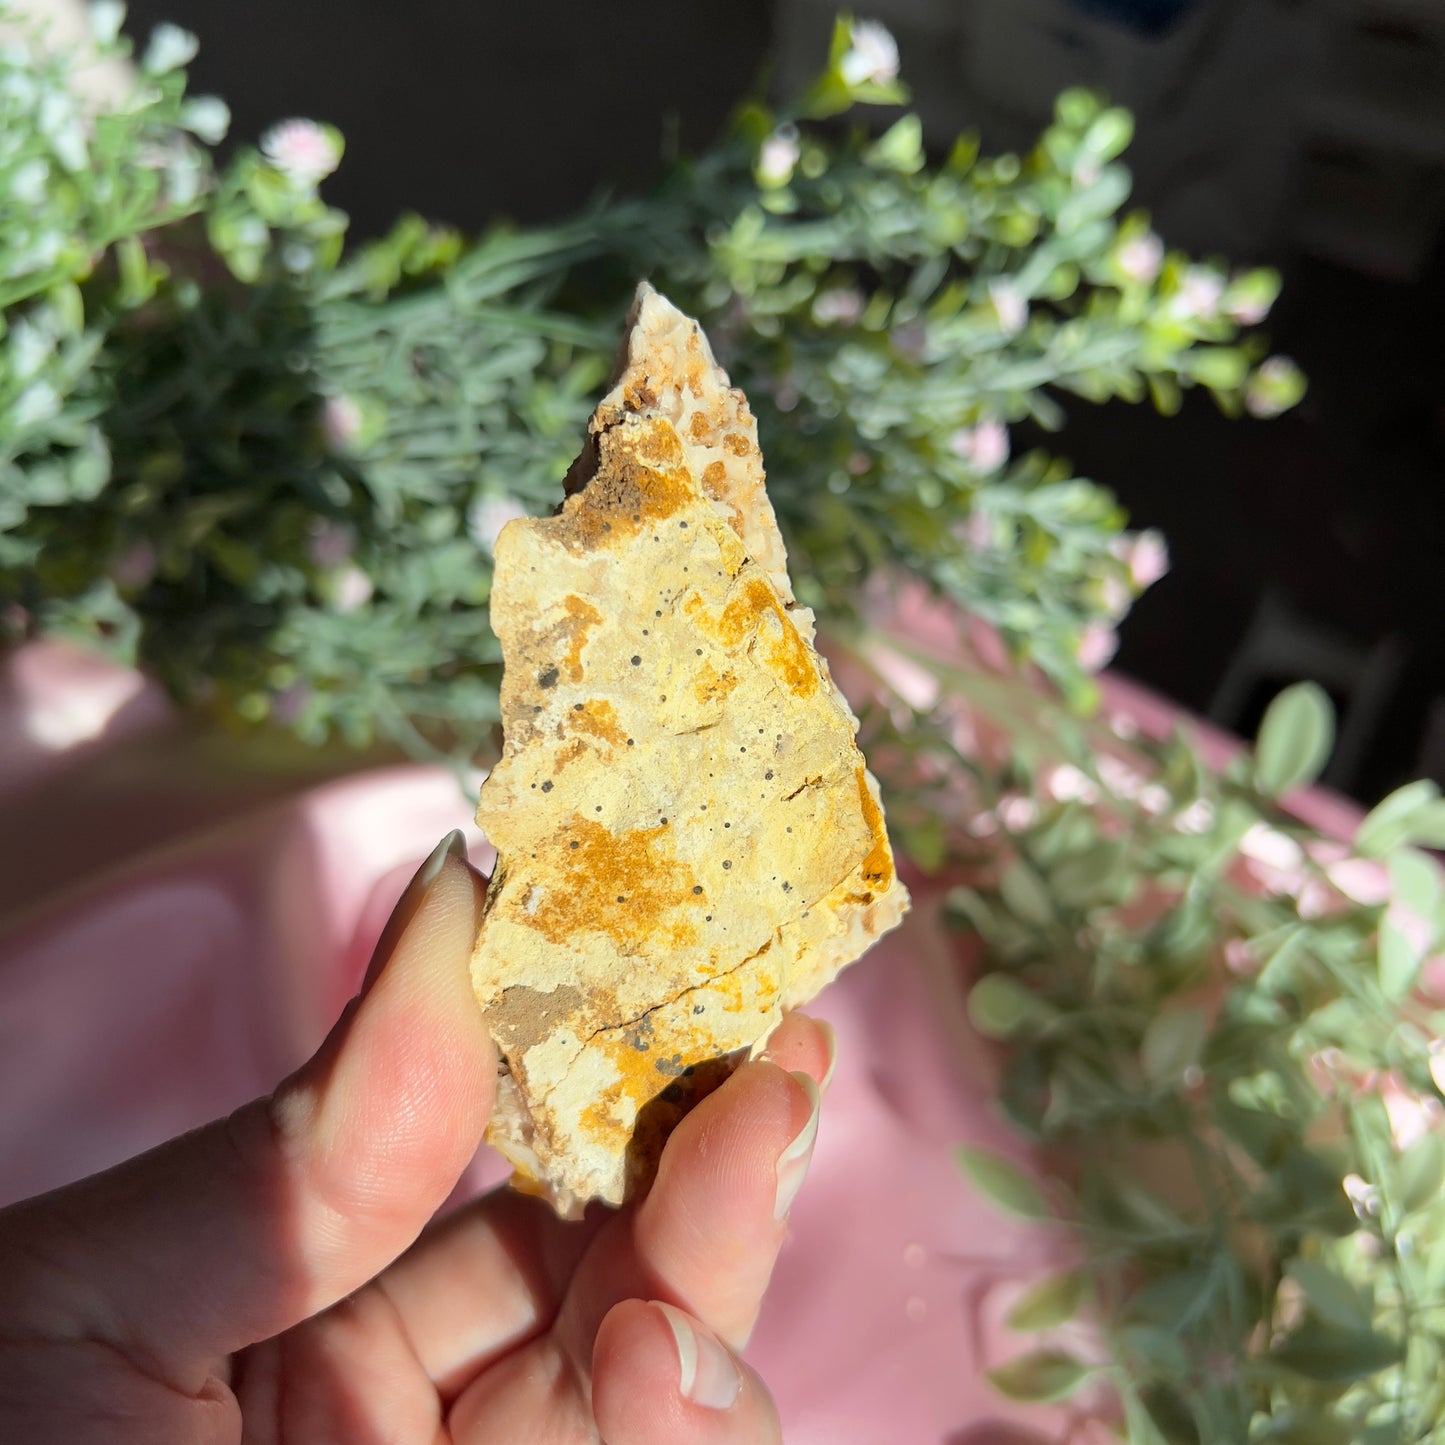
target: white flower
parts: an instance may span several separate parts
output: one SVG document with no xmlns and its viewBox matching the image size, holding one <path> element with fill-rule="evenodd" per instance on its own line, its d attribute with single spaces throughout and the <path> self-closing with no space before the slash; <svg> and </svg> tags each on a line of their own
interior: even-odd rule
<svg viewBox="0 0 1445 1445">
<path fill-rule="evenodd" d="M 69 95 L 63 92 L 53 91 L 44 96 L 36 120 L 37 128 L 49 143 L 53 152 L 64 168 L 73 173 L 83 172 L 88 166 L 89 156 L 85 131 Z"/>
<path fill-rule="evenodd" d="M 1190 267 L 1186 272 L 1179 291 L 1173 299 L 1174 313 L 1182 318 L 1206 321 L 1213 320 L 1218 314 L 1224 287 L 1224 279 L 1215 272 L 1203 267 Z"/>
<path fill-rule="evenodd" d="M 1378 1189 L 1368 1183 L 1360 1176 L 1352 1173 L 1346 1176 L 1342 1182 L 1342 1186 L 1358 1217 L 1364 1219 L 1379 1212 L 1380 1200 Z"/>
<path fill-rule="evenodd" d="M 1000 327 L 1006 335 L 1015 335 L 1023 329 L 1028 317 L 1028 303 L 1015 284 L 1005 279 L 995 279 L 989 282 L 990 299 L 998 319 Z"/>
<path fill-rule="evenodd" d="M 981 475 L 987 475 L 998 470 L 1008 458 L 1010 451 L 1009 431 L 1001 421 L 985 419 L 973 427 L 960 428 L 952 434 L 949 441 L 950 449 L 958 456 L 968 462 L 973 469 Z"/>
<path fill-rule="evenodd" d="M 1284 871 L 1292 871 L 1300 868 L 1304 861 L 1303 851 L 1297 842 L 1283 833 L 1263 823 L 1256 823 L 1245 832 L 1238 844 L 1239 851 L 1248 858 L 1263 864 L 1268 868 Z"/>
<path fill-rule="evenodd" d="M 1338 892 L 1361 906 L 1374 906 L 1388 901 L 1390 897 L 1390 883 L 1384 868 L 1371 860 L 1356 858 L 1346 858 L 1326 866 L 1325 871 L 1330 882 Z"/>
<path fill-rule="evenodd" d="M 1142 591 L 1160 580 L 1169 571 L 1170 559 L 1167 544 L 1162 534 L 1156 530 L 1150 529 L 1140 533 L 1132 539 L 1124 559 L 1128 565 L 1134 586 Z"/>
<path fill-rule="evenodd" d="M 991 836 L 998 831 L 998 818 L 992 811 L 984 810 L 975 815 L 968 824 L 968 831 L 973 837 L 984 838 Z"/>
<path fill-rule="evenodd" d="M 1150 783 L 1141 789 L 1138 800 L 1140 807 L 1151 816 L 1159 816 L 1168 811 L 1173 798 L 1166 788 L 1156 783 Z"/>
<path fill-rule="evenodd" d="M 1335 895 L 1326 884 L 1317 879 L 1311 878 L 1305 880 L 1299 891 L 1296 901 L 1297 914 L 1306 921 L 1327 916 L 1331 911 L 1336 902 Z"/>
<path fill-rule="evenodd" d="M 141 65 L 146 74 L 156 76 L 168 73 L 189 63 L 198 52 L 198 42 L 194 35 L 173 24 L 163 22 L 153 30 Z"/>
<path fill-rule="evenodd" d="M 44 200 L 46 185 L 50 176 L 50 168 L 43 159 L 36 158 L 18 167 L 10 178 L 11 193 L 16 200 L 27 206 L 37 206 Z"/>
<path fill-rule="evenodd" d="M 1263 361 L 1251 379 L 1246 390 L 1245 401 L 1246 410 L 1253 416 L 1260 419 L 1269 419 L 1280 415 L 1294 404 L 1294 397 L 1289 394 L 1288 385 L 1299 368 L 1289 357 L 1274 356 Z"/>
<path fill-rule="evenodd" d="M 1095 762 L 1101 781 L 1116 796 L 1127 799 L 1136 799 L 1146 783 L 1146 775 L 1121 759 L 1110 754 L 1101 754 Z"/>
<path fill-rule="evenodd" d="M 1116 254 L 1116 262 L 1121 273 L 1130 281 L 1147 285 L 1155 280 L 1162 266 L 1164 255 L 1163 242 L 1158 235 L 1151 231 L 1122 244 Z"/>
<path fill-rule="evenodd" d="M 850 47 L 841 59 L 840 70 L 843 80 L 850 86 L 857 86 L 867 82 L 886 86 L 897 80 L 900 67 L 899 51 L 895 39 L 883 24 L 872 19 L 853 22 Z"/>
<path fill-rule="evenodd" d="M 764 182 L 774 185 L 784 185 L 790 180 L 801 154 L 796 126 L 782 125 L 765 139 L 760 149 L 758 164 L 758 175 Z"/>
<path fill-rule="evenodd" d="M 118 0 L 94 0 L 89 7 L 89 22 L 92 35 L 99 45 L 108 46 L 114 43 L 118 37 L 125 17 L 126 7 Z"/>
<path fill-rule="evenodd" d="M 1227 308 L 1229 317 L 1237 323 L 1246 326 L 1259 324 L 1267 318 L 1271 308 L 1269 303 L 1261 300 L 1238 301 Z"/>
<path fill-rule="evenodd" d="M 1095 672 L 1103 668 L 1114 656 L 1118 647 L 1118 638 L 1113 629 L 1103 624 L 1095 623 L 1085 628 L 1077 644 L 1076 657 L 1079 664 L 1087 672 Z"/>
<path fill-rule="evenodd" d="M 996 810 L 998 818 L 1004 828 L 1013 833 L 1023 832 L 1036 821 L 1039 809 L 1034 799 L 1020 794 L 1009 794 L 1000 799 Z"/>
<path fill-rule="evenodd" d="M 326 442 L 330 449 L 337 452 L 347 452 L 356 442 L 360 434 L 363 422 L 362 410 L 358 402 L 347 394 L 327 398 L 323 406 L 322 427 Z"/>
<path fill-rule="evenodd" d="M 188 100 L 181 109 L 181 124 L 206 144 L 216 145 L 226 136 L 232 116 L 225 102 L 216 97 L 204 96 Z"/>
<path fill-rule="evenodd" d="M 334 581 L 333 604 L 337 612 L 350 613 L 365 605 L 374 594 L 374 583 L 360 567 L 348 566 L 339 573 Z"/>
<path fill-rule="evenodd" d="M 1206 799 L 1201 798 L 1195 800 L 1178 814 L 1174 821 L 1174 827 L 1178 832 L 1191 835 L 1199 835 L 1208 832 L 1213 826 L 1215 819 L 1215 811 L 1213 805 Z"/>
<path fill-rule="evenodd" d="M 1045 783 L 1046 790 L 1057 802 L 1076 800 L 1089 804 L 1096 802 L 1099 797 L 1099 789 L 1082 771 L 1073 765 L 1063 764 L 1055 768 Z"/>
<path fill-rule="evenodd" d="M 1259 961 L 1254 955 L 1247 939 L 1232 938 L 1226 941 L 1223 950 L 1223 960 L 1226 968 L 1231 972 L 1242 977 L 1248 977 L 1259 970 Z"/>
<path fill-rule="evenodd" d="M 193 152 L 189 148 L 172 157 L 165 169 L 167 192 L 171 201 L 178 205 L 189 205 L 200 192 L 201 169 Z"/>
<path fill-rule="evenodd" d="M 1404 1152 L 1439 1125 L 1445 1112 L 1438 1100 L 1421 1097 L 1403 1086 L 1397 1077 L 1391 1074 L 1384 1077 L 1379 1090 L 1389 1121 L 1393 1143 L 1397 1151 Z"/>
<path fill-rule="evenodd" d="M 261 151 L 273 165 L 298 184 L 315 185 L 335 170 L 341 158 L 340 148 L 332 134 L 312 120 L 293 119 L 279 123 L 268 130 L 261 140 Z"/>
<path fill-rule="evenodd" d="M 1125 741 L 1132 741 L 1138 738 L 1140 731 L 1138 722 L 1132 715 L 1125 713 L 1119 713 L 1109 720 L 1109 726 L 1114 735 Z"/>
<path fill-rule="evenodd" d="M 855 325 L 863 314 L 865 303 L 862 293 L 855 287 L 841 286 L 822 291 L 816 298 L 812 309 L 815 322 L 822 324 L 839 323 L 845 325 Z"/>
<path fill-rule="evenodd" d="M 529 512 L 512 496 L 491 496 L 483 499 L 473 505 L 467 513 L 467 530 L 472 539 L 489 555 L 493 553 L 496 541 L 503 527 L 510 521 L 527 516 Z"/>
</svg>

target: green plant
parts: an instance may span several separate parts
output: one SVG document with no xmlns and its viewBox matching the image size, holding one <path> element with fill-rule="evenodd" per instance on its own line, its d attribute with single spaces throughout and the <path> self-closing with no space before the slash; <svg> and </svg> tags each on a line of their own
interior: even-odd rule
<svg viewBox="0 0 1445 1445">
<path fill-rule="evenodd" d="M 925 156 L 917 117 L 906 114 L 881 134 L 836 120 L 852 107 L 904 101 L 887 32 L 842 20 L 824 73 L 800 101 L 778 113 L 750 103 L 712 151 L 679 163 L 653 194 L 530 233 L 497 230 L 469 244 L 408 217 L 384 241 L 342 254 L 344 219 L 318 199 L 317 185 L 341 154 L 335 133 L 294 121 L 219 171 L 183 127 L 214 136 L 223 120 L 214 103 L 186 101 L 180 67 L 191 44 L 171 30 L 153 43 L 135 96 L 117 111 L 89 113 L 82 127 L 136 186 L 126 203 L 89 173 L 52 167 L 27 191 L 50 232 L 71 238 L 68 269 L 36 278 L 8 307 L 5 365 L 18 372 L 40 334 L 57 338 L 40 421 L 15 404 L 0 524 L 0 590 L 12 634 L 53 631 L 100 642 L 154 670 L 174 693 L 231 718 L 287 724 L 309 740 L 392 738 L 417 753 L 468 759 L 491 748 L 499 658 L 486 621 L 490 536 L 509 512 L 549 510 L 608 366 L 633 283 L 645 274 L 703 319 L 725 365 L 753 401 L 800 594 L 828 623 L 846 623 L 869 575 L 891 566 L 922 577 L 989 623 L 1084 705 L 1110 628 L 1143 582 L 1113 498 L 1038 447 L 1010 458 L 1010 424 L 1062 425 L 1059 392 L 1178 405 L 1182 388 L 1204 386 L 1228 409 L 1281 410 L 1303 390 L 1296 370 L 1237 331 L 1266 312 L 1279 283 L 1268 271 L 1234 276 L 1165 251 L 1140 214 L 1126 216 L 1128 116 L 1079 91 L 1061 98 L 1057 118 L 1030 155 L 983 158 L 967 137 L 939 164 Z M 11 67 L 50 97 L 63 95 L 63 63 L 28 53 Z M 105 6 L 101 44 L 113 47 L 117 8 Z M 21 127 L 40 130 L 44 95 Z"/>
<path fill-rule="evenodd" d="M 963 1168 L 1003 1209 L 1065 1224 L 1079 1243 L 1079 1268 L 1038 1288 L 1014 1313 L 1019 1329 L 1046 1331 L 1079 1313 L 1107 1338 L 1110 1364 L 1089 1368 L 1048 1337 L 994 1380 L 1019 1398 L 1061 1398 L 1100 1370 L 1116 1388 L 1130 1442 L 1424 1441 L 1441 1438 L 1445 1295 L 1444 1013 L 1423 969 L 1445 926 L 1440 876 L 1419 848 L 1445 845 L 1445 802 L 1419 783 L 1380 804 L 1347 850 L 1293 823 L 1276 800 L 1317 773 L 1332 729 L 1322 693 L 1294 689 L 1271 709 L 1254 756 L 1213 771 L 1184 738 L 1126 742 L 1088 714 L 1117 620 L 1167 563 L 1159 537 L 1129 534 L 1110 494 L 1010 428 L 1050 434 L 1067 420 L 1061 398 L 1150 400 L 1166 413 L 1201 386 L 1227 411 L 1273 416 L 1300 398 L 1299 372 L 1240 330 L 1264 318 L 1279 286 L 1272 272 L 1226 273 L 1167 250 L 1127 201 L 1129 116 L 1080 91 L 1061 96 L 1055 120 L 1028 156 L 982 157 L 970 137 L 931 159 L 910 113 L 881 130 L 855 122 L 853 108 L 906 102 L 887 32 L 844 18 L 818 81 L 782 110 L 746 104 L 716 147 L 677 164 L 655 191 L 534 232 L 498 228 L 472 242 L 408 216 L 384 240 L 346 252 L 345 219 L 319 197 L 342 141 L 327 128 L 291 121 L 216 168 L 225 107 L 184 93 L 191 39 L 165 27 L 150 42 L 131 98 L 117 106 L 81 105 L 67 89 L 67 62 L 32 46 L 0 50 L 0 627 L 78 637 L 150 667 L 175 694 L 234 722 L 283 724 L 310 741 L 390 739 L 419 754 L 471 761 L 492 747 L 500 657 L 487 623 L 491 542 L 507 516 L 550 509 L 605 377 L 632 285 L 644 274 L 702 318 L 722 360 L 754 404 L 800 597 L 818 610 L 856 695 L 900 845 L 921 866 L 963 874 L 949 910 L 984 950 L 970 1012 L 1006 1054 L 1001 1106 L 1055 1163 L 1045 1190 L 1004 1159 L 965 1150 Z M 1018 671 L 952 663 L 866 625 L 880 586 L 902 574 L 990 628 Z M 883 657 L 921 667 L 935 700 L 908 705 Z M 118 5 L 95 6 L 100 53 L 120 54 Z"/>
<path fill-rule="evenodd" d="M 1438 868 L 1419 847 L 1445 847 L 1445 804 L 1432 784 L 1413 784 L 1388 797 L 1363 821 L 1350 848 L 1321 838 L 1279 811 L 1277 796 L 1313 779 L 1328 754 L 1334 728 L 1325 694 L 1307 684 L 1281 694 L 1265 719 L 1256 751 L 1214 774 L 1181 735 L 1162 743 L 1131 743 L 1045 715 L 996 770 L 980 769 L 974 831 L 993 830 L 970 883 L 949 895 L 954 919 L 983 942 L 983 968 L 969 998 L 975 1027 L 1007 1049 L 1001 1107 L 1056 1163 L 1046 1193 L 1009 1162 L 969 1149 L 961 1161 L 974 1184 L 1011 1213 L 1067 1222 L 1080 1241 L 1079 1269 L 1039 1286 L 1015 1313 L 1019 1329 L 1053 1328 L 1082 1310 L 1104 1333 L 1130 1445 L 1200 1441 L 1421 1442 L 1445 1438 L 1445 1053 L 1445 1003 L 1421 968 L 1445 935 L 1445 893 Z M 994 1383 L 1017 1398 L 1057 1398 L 1096 1373 L 1048 1340 L 998 1373 Z"/>
</svg>

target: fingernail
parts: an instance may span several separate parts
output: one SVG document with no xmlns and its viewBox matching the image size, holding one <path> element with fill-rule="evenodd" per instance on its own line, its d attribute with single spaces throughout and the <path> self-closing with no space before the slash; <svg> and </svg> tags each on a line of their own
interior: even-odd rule
<svg viewBox="0 0 1445 1445">
<path fill-rule="evenodd" d="M 824 1020 L 814 1019 L 815 1024 L 823 1031 L 827 1046 L 827 1066 L 819 1086 L 820 1094 L 826 1094 L 835 1072 L 837 1060 L 837 1047 L 836 1034 L 832 1026 Z"/>
<path fill-rule="evenodd" d="M 806 1177 L 816 1138 L 820 1109 L 820 1093 L 817 1085 L 809 1074 L 796 1072 L 791 1075 L 804 1089 L 810 1099 L 812 1107 L 809 1119 L 801 1131 L 780 1155 L 776 1167 L 777 1182 L 774 1215 L 775 1221 L 781 1221 L 786 1217 Z"/>
<path fill-rule="evenodd" d="M 663 1302 L 653 1302 L 671 1327 L 679 1357 L 679 1392 L 693 1403 L 708 1409 L 726 1410 L 734 1404 L 742 1388 L 742 1377 L 731 1355 L 722 1344 L 709 1334 L 695 1330 L 687 1316 L 681 1311 Z"/>
<path fill-rule="evenodd" d="M 449 856 L 466 861 L 467 847 L 464 835 L 460 830 L 453 830 L 440 841 L 411 879 L 382 931 L 366 971 L 361 990 L 363 995 L 374 982 L 424 900 L 430 888 L 440 875 Z"/>
</svg>

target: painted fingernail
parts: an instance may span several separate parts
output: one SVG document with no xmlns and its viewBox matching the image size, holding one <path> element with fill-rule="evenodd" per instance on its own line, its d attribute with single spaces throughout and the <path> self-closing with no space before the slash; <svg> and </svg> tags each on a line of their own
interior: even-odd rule
<svg viewBox="0 0 1445 1445">
<path fill-rule="evenodd" d="M 820 1093 L 817 1085 L 810 1075 L 796 1071 L 790 1076 L 802 1086 L 809 1097 L 812 1107 L 807 1123 L 779 1157 L 776 1166 L 777 1181 L 774 1214 L 775 1221 L 781 1221 L 786 1217 L 805 1179 L 811 1159 L 817 1132 L 820 1109 Z"/>
<path fill-rule="evenodd" d="M 465 861 L 467 857 L 467 846 L 462 830 L 454 830 L 442 839 L 413 875 L 386 924 L 375 948 L 362 984 L 362 993 L 367 992 L 390 957 L 450 857 Z"/>
<path fill-rule="evenodd" d="M 734 1404 L 742 1388 L 742 1377 L 732 1356 L 723 1345 L 708 1333 L 697 1330 L 682 1311 L 662 1302 L 653 1302 L 671 1327 L 679 1357 L 679 1392 L 696 1405 L 713 1410 L 726 1410 Z"/>
</svg>

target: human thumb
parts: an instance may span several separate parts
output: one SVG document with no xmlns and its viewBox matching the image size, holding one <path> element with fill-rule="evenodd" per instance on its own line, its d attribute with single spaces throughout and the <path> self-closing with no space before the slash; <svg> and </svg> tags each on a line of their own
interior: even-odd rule
<svg viewBox="0 0 1445 1445">
<path fill-rule="evenodd" d="M 495 1052 L 470 986 L 468 966 L 486 886 L 466 861 L 463 837 L 455 832 L 422 864 L 384 930 L 364 985 L 316 1055 L 266 1099 L 92 1178 L 0 1212 L 0 1269 L 22 1314 L 31 1300 L 41 1314 L 34 1325 L 113 1342 L 182 1387 L 202 1378 L 214 1359 L 276 1334 L 349 1295 L 406 1250 L 453 1188 L 479 1144 L 495 1095 Z"/>
</svg>

